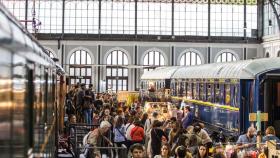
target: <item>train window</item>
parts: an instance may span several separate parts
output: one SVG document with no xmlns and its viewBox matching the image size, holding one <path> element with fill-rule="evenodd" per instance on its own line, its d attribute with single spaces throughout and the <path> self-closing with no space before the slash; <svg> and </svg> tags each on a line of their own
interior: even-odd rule
<svg viewBox="0 0 280 158">
<path fill-rule="evenodd" d="M 225 103 L 226 105 L 230 105 L 231 103 L 231 88 L 230 84 L 226 84 L 225 87 Z"/>
<path fill-rule="evenodd" d="M 219 103 L 220 101 L 220 88 L 219 84 L 215 84 L 215 103 Z"/>
<path fill-rule="evenodd" d="M 231 88 L 231 95 L 232 97 L 231 98 L 232 106 L 236 107 L 240 107 L 238 105 L 238 94 L 239 96 L 238 91 L 238 85 L 232 85 Z"/>
<path fill-rule="evenodd" d="M 199 86 L 199 99 L 201 100 L 205 100 L 205 96 L 204 83 L 200 83 Z"/>
<path fill-rule="evenodd" d="M 197 83 L 193 83 L 192 90 L 192 98 L 194 99 L 198 99 L 197 96 Z"/>
<path fill-rule="evenodd" d="M 225 84 L 220 84 L 220 93 L 219 100 L 219 104 L 225 104 Z"/>
<path fill-rule="evenodd" d="M 192 83 L 188 83 L 187 92 L 187 96 L 188 98 L 192 98 L 192 86 L 193 84 Z"/>
<path fill-rule="evenodd" d="M 188 83 L 186 82 L 184 82 L 184 84 L 183 91 L 184 89 L 183 94 L 185 96 L 187 96 L 187 91 Z"/>
<path fill-rule="evenodd" d="M 212 102 L 212 84 L 208 83 L 207 86 L 207 95 L 206 98 L 207 96 L 207 101 L 210 102 Z"/>
</svg>

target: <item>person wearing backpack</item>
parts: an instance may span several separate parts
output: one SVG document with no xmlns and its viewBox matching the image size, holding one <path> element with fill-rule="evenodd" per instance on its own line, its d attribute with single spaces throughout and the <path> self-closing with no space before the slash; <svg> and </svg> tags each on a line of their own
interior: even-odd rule
<svg viewBox="0 0 280 158">
<path fill-rule="evenodd" d="M 131 129 L 131 133 L 130 133 L 133 144 L 138 143 L 139 143 L 143 144 L 144 136 L 144 130 L 141 126 L 141 124 L 140 120 L 138 120 L 134 121 L 134 123 L 135 127 Z"/>
</svg>

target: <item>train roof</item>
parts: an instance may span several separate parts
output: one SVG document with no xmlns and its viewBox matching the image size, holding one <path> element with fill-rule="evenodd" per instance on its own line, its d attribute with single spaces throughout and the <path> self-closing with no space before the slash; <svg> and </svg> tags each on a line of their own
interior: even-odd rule
<svg viewBox="0 0 280 158">
<path fill-rule="evenodd" d="M 279 69 L 280 67 L 280 58 L 276 57 L 272 58 L 267 58 L 255 59 L 243 60 L 235 62 L 214 63 L 210 64 L 201 65 L 188 67 L 184 67 L 180 68 L 173 74 L 172 79 L 194 78 L 195 79 L 202 78 L 233 79 L 254 79 L 256 75 L 269 71 Z"/>
<path fill-rule="evenodd" d="M 49 66 L 55 66 L 55 62 L 45 53 L 45 50 L 39 43 L 24 27 L 21 23 L 17 21 L 15 17 L 10 13 L 7 10 L 0 2 L 0 45 L 7 48 L 13 50 L 11 49 L 17 50 L 13 52 L 21 52 L 21 56 L 22 55 L 26 57 L 30 60 L 34 62 L 39 62 L 44 65 Z"/>
<path fill-rule="evenodd" d="M 168 67 L 159 67 L 153 70 L 148 71 L 144 73 L 141 77 L 142 80 L 157 80 L 170 79 L 176 70 L 178 70 L 179 66 L 172 66 Z"/>
</svg>

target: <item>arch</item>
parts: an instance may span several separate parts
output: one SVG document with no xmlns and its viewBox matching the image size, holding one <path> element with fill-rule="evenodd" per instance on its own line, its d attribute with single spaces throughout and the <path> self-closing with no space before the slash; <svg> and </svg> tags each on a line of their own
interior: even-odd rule
<svg viewBox="0 0 280 158">
<path fill-rule="evenodd" d="M 183 56 L 184 55 L 186 54 L 184 53 L 192 52 L 196 53 L 200 58 L 201 60 L 201 64 L 204 64 L 205 62 L 204 55 L 203 57 L 202 53 L 197 50 L 192 48 L 187 48 L 189 49 L 186 49 L 180 53 L 180 54 L 177 60 L 177 65 L 180 65 L 180 61 Z"/>
<path fill-rule="evenodd" d="M 270 53 L 268 52 L 266 52 L 265 57 L 265 58 L 269 58 L 270 57 Z"/>
<path fill-rule="evenodd" d="M 106 90 L 110 90 L 116 92 L 120 90 L 124 91 L 128 90 L 128 68 L 117 66 L 120 65 L 126 65 L 125 59 L 126 57 L 127 63 L 128 64 L 129 64 L 129 60 L 128 53 L 127 53 L 121 49 L 113 48 L 115 49 L 110 49 L 106 54 L 104 60 L 105 60 L 104 63 L 106 63 Z M 116 58 L 115 60 L 114 56 L 109 56 L 112 55 L 114 54 L 112 53 L 116 54 Z M 112 64 L 113 60 L 114 62 L 116 59 L 116 64 Z M 107 60 L 110 59 L 110 61 L 108 64 Z"/>
<path fill-rule="evenodd" d="M 94 59 L 92 54 L 88 49 L 80 47 L 78 47 L 71 50 L 71 53 L 68 53 L 67 60 L 68 58 L 67 62 L 69 65 L 69 72 L 70 84 L 74 84 L 78 82 L 87 84 L 87 85 L 92 83 L 92 79 L 93 69 L 91 64 L 93 64 L 93 61 Z M 75 60 L 77 60 L 78 57 L 79 62 L 82 62 L 77 64 L 81 66 L 77 66 Z M 73 63 L 71 63 L 71 59 L 73 55 Z M 76 55 L 74 54 L 79 53 L 79 56 Z M 85 55 L 83 59 L 83 52 L 84 54 Z M 87 59 L 89 58 L 90 60 Z"/>
<path fill-rule="evenodd" d="M 280 50 L 278 50 L 277 55 L 277 57 L 280 57 Z"/>
<path fill-rule="evenodd" d="M 131 64 L 132 60 L 132 59 L 128 51 L 120 47 L 115 47 L 110 49 L 105 53 L 103 61 L 103 63 L 107 63 L 107 59 L 111 52 L 118 50 L 122 51 L 123 52 L 127 55 L 128 60 L 128 64 Z"/>
<path fill-rule="evenodd" d="M 239 55 L 234 51 L 230 49 L 224 49 L 220 51 L 219 51 L 215 57 L 214 60 L 214 62 L 217 62 L 217 60 L 220 56 L 221 55 L 224 53 L 231 53 L 236 59 L 236 61 L 240 60 Z"/>
<path fill-rule="evenodd" d="M 66 61 L 67 63 L 65 64 L 69 64 L 70 58 L 73 53 L 79 50 L 83 50 L 87 52 L 88 52 L 88 53 L 90 56 L 92 60 L 91 59 L 91 64 L 94 64 L 95 59 L 93 54 L 88 48 L 82 47 L 76 47 L 69 51 L 68 55 L 67 53 Z"/>
<path fill-rule="evenodd" d="M 140 59 L 141 59 L 140 63 L 142 64 L 140 65 L 144 65 L 144 59 L 146 55 L 150 52 L 155 51 L 160 52 L 164 59 L 164 64 L 162 65 L 168 65 L 168 63 L 169 63 L 167 59 L 168 59 L 168 58 L 165 52 L 158 48 L 154 48 L 156 47 L 152 48 L 151 48 L 145 51 L 142 55 Z"/>
</svg>

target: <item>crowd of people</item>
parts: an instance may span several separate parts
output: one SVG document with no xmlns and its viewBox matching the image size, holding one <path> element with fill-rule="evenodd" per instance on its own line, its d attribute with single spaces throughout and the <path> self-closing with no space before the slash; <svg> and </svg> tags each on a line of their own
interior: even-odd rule
<svg viewBox="0 0 280 158">
<path fill-rule="evenodd" d="M 109 157 L 114 157 L 118 156 L 118 152 L 108 153 L 108 151 L 100 149 L 100 147 L 127 147 L 128 157 L 139 158 L 192 158 L 208 158 L 211 152 L 211 157 L 218 158 L 229 158 L 240 157 L 240 151 L 256 151 L 256 132 L 254 128 L 250 127 L 247 133 L 239 137 L 235 145 L 229 145 L 226 147 L 219 143 L 213 142 L 204 124 L 194 121 L 194 118 L 191 107 L 187 105 L 183 107 L 183 116 L 177 117 L 173 117 L 160 121 L 158 112 L 153 112 L 151 117 L 144 111 L 141 103 L 136 102 L 132 105 L 128 105 L 118 102 L 116 96 L 108 93 L 96 94 L 92 91 L 92 84 L 87 90 L 84 84 L 79 84 L 72 87 L 67 96 L 67 112 L 69 120 L 66 124 L 66 128 L 70 136 L 73 136 L 75 131 L 70 128 L 69 124 L 73 124 L 82 123 L 90 125 L 96 125 L 97 128 L 93 128 L 89 133 L 84 136 L 83 145 L 91 149 L 82 156 L 87 157 L 101 157 L 104 153 Z M 275 140 L 280 144 L 279 140 L 275 135 L 275 131 L 273 127 L 268 127 L 266 131 L 266 136 L 262 138 L 263 142 L 270 140 Z M 215 150 L 209 151 L 210 147 Z"/>
</svg>

